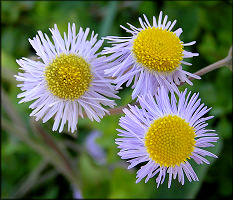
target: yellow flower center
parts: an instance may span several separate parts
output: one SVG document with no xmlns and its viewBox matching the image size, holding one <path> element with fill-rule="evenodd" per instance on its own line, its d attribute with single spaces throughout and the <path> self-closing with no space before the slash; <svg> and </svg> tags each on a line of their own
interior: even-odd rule
<svg viewBox="0 0 233 200">
<path fill-rule="evenodd" d="M 169 115 L 161 118 L 157 119 L 152 123 L 147 132 L 145 138 L 145 145 L 150 156 L 152 160 L 153 160 L 161 166 L 165 166 L 168 167 L 177 165 L 180 166 L 180 164 L 191 158 L 188 156 L 192 155 L 196 142 L 194 138 L 195 136 L 195 132 L 194 128 L 189 125 L 185 120 L 178 116 L 174 115 Z"/>
<path fill-rule="evenodd" d="M 139 32 L 136 38 L 133 43 L 133 47 L 132 50 L 137 61 L 139 63 L 150 71 L 166 72 L 170 72 L 176 69 L 179 65 L 183 58 L 183 48 L 182 43 L 175 33 L 167 30 L 162 30 L 162 28 L 150 27 L 146 29 Z"/>
<path fill-rule="evenodd" d="M 83 58 L 73 54 L 62 54 L 58 56 L 46 67 L 45 75 L 46 85 L 50 92 L 59 98 L 73 100 L 78 98 L 86 92 L 89 88 L 92 80 L 92 76 L 90 66 L 90 64 L 86 62 Z"/>
</svg>

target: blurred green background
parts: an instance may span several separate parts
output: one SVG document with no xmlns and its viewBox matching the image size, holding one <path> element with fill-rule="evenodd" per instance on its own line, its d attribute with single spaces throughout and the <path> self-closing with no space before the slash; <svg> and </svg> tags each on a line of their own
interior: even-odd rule
<svg viewBox="0 0 233 200">
<path fill-rule="evenodd" d="M 108 35 L 131 36 L 118 26 L 121 25 L 126 26 L 127 22 L 139 28 L 138 17 L 145 13 L 151 23 L 153 15 L 157 18 L 161 9 L 170 21 L 177 20 L 174 30 L 180 27 L 184 30 L 180 38 L 186 43 L 194 40 L 198 42 L 185 50 L 200 53 L 198 57 L 184 60 L 192 62 L 193 66 L 184 66 L 184 69 L 193 73 L 206 66 L 226 57 L 232 42 L 232 1 L 115 1 L 1 1 L 1 81 L 1 173 L 1 198 L 71 198 L 80 197 L 80 190 L 82 198 L 185 198 L 232 199 L 232 72 L 226 67 L 221 68 L 204 75 L 201 80 L 193 80 L 194 86 L 183 85 L 179 88 L 182 92 L 186 87 L 193 92 L 200 92 L 200 97 L 205 105 L 212 108 L 208 115 L 215 115 L 213 119 L 209 121 L 208 129 L 215 129 L 220 138 L 215 147 L 209 147 L 208 150 L 218 155 L 218 159 L 207 158 L 212 164 L 198 165 L 192 161 L 191 163 L 200 181 L 190 183 L 186 177 L 184 187 L 176 180 L 172 181 L 171 189 L 167 189 L 167 179 L 157 190 L 155 181 L 156 177 L 152 178 L 146 184 L 142 181 L 136 185 L 136 171 L 140 166 L 127 170 L 128 163 L 117 155 L 118 150 L 114 141 L 117 136 L 118 121 L 121 115 L 105 116 L 100 123 L 92 122 L 88 119 L 79 119 L 78 131 L 73 134 L 66 132 L 67 128 L 65 126 L 63 133 L 52 132 L 53 118 L 43 125 L 41 119 L 37 122 L 29 115 L 32 110 L 27 107 L 32 103 L 18 104 L 17 95 L 21 90 L 15 86 L 18 84 L 13 76 L 20 71 L 15 60 L 24 57 L 33 58 L 35 53 L 29 43 L 27 38 L 33 38 L 39 29 L 50 36 L 48 28 L 52 28 L 57 23 L 60 32 L 67 32 L 68 22 L 75 23 L 77 27 L 89 28 L 99 34 L 99 39 Z M 94 131 L 98 131 L 103 135 L 95 140 L 97 145 L 103 149 L 101 156 L 106 156 L 104 162 L 100 163 L 87 148 L 94 145 L 88 145 L 87 141 Z M 120 106 L 125 105 L 131 102 L 131 88 L 125 88 L 118 94 L 123 99 L 115 101 Z M 104 46 L 108 45 L 105 41 Z"/>
</svg>

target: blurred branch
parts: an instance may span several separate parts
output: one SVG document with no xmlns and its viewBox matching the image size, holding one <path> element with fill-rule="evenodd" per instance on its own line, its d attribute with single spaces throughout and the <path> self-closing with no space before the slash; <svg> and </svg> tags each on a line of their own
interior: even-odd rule
<svg viewBox="0 0 233 200">
<path fill-rule="evenodd" d="M 122 110 L 123 109 L 129 106 L 127 105 L 118 107 L 110 109 L 109 110 L 109 115 L 116 114 L 122 114 L 123 113 Z M 138 105 L 138 102 L 135 102 L 130 104 L 131 106 Z"/>
<path fill-rule="evenodd" d="M 16 191 L 8 198 L 20 198 L 31 190 L 31 189 L 36 183 L 41 173 L 45 168 L 47 166 L 48 162 L 44 160 L 43 159 L 27 178 L 23 183 L 20 183 L 20 186 L 17 191 Z"/>
<path fill-rule="evenodd" d="M 30 137 L 29 138 L 29 134 L 23 130 L 22 129 L 22 128 L 15 125 L 11 123 L 7 120 L 3 118 L 1 120 L 2 125 L 2 129 L 17 136 L 18 137 L 27 144 L 40 154 L 41 156 L 52 163 L 56 168 L 57 165 L 59 170 L 60 168 L 60 171 L 65 171 L 61 169 L 61 164 L 55 155 L 50 151 L 51 150 L 41 143 L 39 143 Z"/>
<path fill-rule="evenodd" d="M 39 153 L 45 157 L 43 158 L 47 158 L 47 160 L 51 160 L 50 157 L 50 151 L 48 154 L 48 149 L 47 149 L 41 144 L 37 142 L 29 136 L 28 131 L 24 125 L 23 127 L 23 122 L 20 117 L 17 111 L 15 110 L 7 96 L 3 88 L 1 88 L 2 99 L 3 107 L 13 123 L 11 123 L 7 120 L 5 118 L 1 118 L 2 129 L 8 131 L 8 132 L 13 134 L 20 138 L 20 139 L 26 143 Z M 55 160 L 52 160 L 54 165 L 57 165 L 56 164 Z"/>
<path fill-rule="evenodd" d="M 34 124 L 36 128 L 38 133 L 41 135 L 48 145 L 50 147 L 54 150 L 63 161 L 67 170 L 68 171 L 70 172 L 68 173 L 72 173 L 72 167 L 70 163 L 69 162 L 69 161 L 63 153 L 58 146 L 46 132 L 42 128 L 38 126 L 38 125 L 34 120 Z"/>
<path fill-rule="evenodd" d="M 5 66 L 2 66 L 1 71 L 2 69 L 2 74 L 4 74 L 4 76 L 1 76 L 3 80 L 5 80 L 15 85 L 17 85 L 17 83 L 18 83 L 13 75 L 14 75 L 14 74 L 13 70 L 10 69 Z"/>
<path fill-rule="evenodd" d="M 109 111 L 109 115 L 120 114 L 124 113 L 123 112 L 122 110 L 125 108 L 129 108 L 128 105 L 124 105 L 126 106 L 121 106 L 109 109 L 106 109 Z M 128 103 L 132 106 L 137 105 L 139 105 L 139 102 L 136 102 L 132 103 Z"/>
<path fill-rule="evenodd" d="M 60 172 L 72 183 L 79 189 L 80 185 L 78 178 L 78 172 L 77 170 L 72 168 L 70 170 L 70 163 L 69 165 L 69 169 L 68 171 L 67 163 L 65 164 L 64 162 L 64 158 L 61 158 L 60 152 L 59 154 L 57 150 L 51 152 L 51 146 L 46 146 L 41 143 L 36 142 L 36 141 L 29 137 L 27 133 L 26 134 L 22 128 L 18 127 L 11 123 L 7 120 L 3 118 L 2 119 L 2 129 L 17 136 L 23 141 L 33 148 L 36 151 L 44 158 L 48 161 Z"/>
<path fill-rule="evenodd" d="M 18 113 L 13 107 L 6 94 L 3 88 L 1 86 L 1 98 L 2 104 L 4 108 L 4 109 L 12 121 L 18 126 L 24 130 L 26 130 L 26 128 L 23 121 L 22 120 Z"/>
<path fill-rule="evenodd" d="M 36 140 L 29 137 L 29 133 L 17 111 L 15 110 L 7 96 L 3 88 L 1 88 L 2 99 L 3 107 L 12 122 L 10 122 L 4 118 L 1 119 L 2 127 L 2 129 L 7 131 L 15 135 L 35 150 L 44 158 L 48 161 L 56 168 L 74 184 L 79 188 L 79 183 L 77 177 L 77 173 L 78 174 L 76 169 L 73 169 L 71 163 L 68 161 L 72 161 L 72 159 L 67 159 L 68 154 L 64 155 L 65 150 L 64 148 L 61 150 L 53 139 L 44 132 L 41 128 L 36 125 L 37 132 L 43 137 L 46 142 L 47 142 L 48 146 L 43 145 L 42 143 L 38 143 Z M 53 150 L 55 151 L 51 151 L 51 147 Z"/>
<path fill-rule="evenodd" d="M 45 182 L 49 179 L 54 177 L 59 174 L 58 171 L 57 171 L 53 169 L 54 170 L 52 170 L 41 176 L 40 176 L 36 182 L 35 186 L 38 186 Z"/>
<path fill-rule="evenodd" d="M 122 109 L 127 108 L 128 108 L 128 104 L 126 105 L 113 108 L 107 109 L 109 111 L 109 115 L 122 114 L 123 113 Z M 135 103 L 128 103 L 133 106 L 134 105 L 139 105 L 139 103 L 137 102 L 133 102 Z M 86 113 L 84 112 L 83 116 L 84 118 L 87 117 Z"/>
<path fill-rule="evenodd" d="M 61 173 L 70 181 L 72 182 L 75 178 L 73 174 L 72 175 L 68 173 L 61 160 L 60 157 L 55 154 L 54 151 L 51 151 L 51 148 L 42 144 L 41 142 L 38 142 L 31 138 L 27 132 L 21 128 L 15 125 L 7 120 L 3 118 L 1 119 L 2 129 L 3 130 L 16 136 L 28 145 L 38 153 L 46 160 L 51 163 L 54 167 L 55 168 Z M 74 184 L 77 185 L 76 180 L 75 180 Z"/>
<path fill-rule="evenodd" d="M 42 175 L 41 174 L 41 173 L 47 165 L 49 163 L 43 160 L 39 165 L 28 177 L 23 183 L 19 183 L 21 184 L 21 187 L 8 198 L 21 198 L 24 196 L 34 188 L 39 186 L 41 185 L 50 179 L 51 179 L 58 175 L 59 174 L 57 170 L 53 169 L 47 172 Z"/>
<path fill-rule="evenodd" d="M 80 187 L 78 178 L 79 176 L 79 172 L 76 167 L 75 169 L 72 164 L 72 159 L 68 154 L 64 145 L 57 140 L 56 141 L 55 143 L 54 138 L 53 138 L 49 135 L 47 131 L 43 130 L 42 127 L 38 126 L 38 124 L 34 121 L 33 120 L 33 124 L 36 129 L 36 132 L 44 139 L 47 144 L 49 148 L 53 149 L 56 154 L 56 155 L 61 161 L 64 166 L 65 174 L 70 181 L 71 182 L 75 184 L 78 189 Z"/>
<path fill-rule="evenodd" d="M 81 152 L 82 150 L 82 148 L 81 147 L 77 145 L 78 144 L 69 140 L 63 140 L 63 144 L 68 148 L 72 149 L 73 150 L 76 152 Z"/>
</svg>

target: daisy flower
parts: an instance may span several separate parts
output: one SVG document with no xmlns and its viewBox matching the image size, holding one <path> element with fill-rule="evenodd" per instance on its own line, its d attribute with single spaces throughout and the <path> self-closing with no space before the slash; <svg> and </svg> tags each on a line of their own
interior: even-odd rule
<svg viewBox="0 0 233 200">
<path fill-rule="evenodd" d="M 174 92 L 171 92 L 171 98 L 169 98 L 167 90 L 162 87 L 155 96 L 155 100 L 149 92 L 146 96 L 139 96 L 138 98 L 141 108 L 140 110 L 137 106 L 129 106 L 131 110 L 124 109 L 125 116 L 120 118 L 120 122 L 119 124 L 123 129 L 117 129 L 121 138 L 116 138 L 116 143 L 121 150 L 118 154 L 123 159 L 129 159 L 128 162 L 131 163 L 128 167 L 129 169 L 141 163 L 146 162 L 137 172 L 136 183 L 140 182 L 146 176 L 145 183 L 154 176 L 158 175 L 156 179 L 157 187 L 164 182 L 165 177 L 167 172 L 169 174 L 168 187 L 170 189 L 171 181 L 177 177 L 179 182 L 183 185 L 185 180 L 184 175 L 185 174 L 190 182 L 192 181 L 198 181 L 198 178 L 192 167 L 188 161 L 188 159 L 193 159 L 197 164 L 210 163 L 204 156 L 208 156 L 217 158 L 217 156 L 201 148 L 215 146 L 211 143 L 217 142 L 218 138 L 214 131 L 215 130 L 204 129 L 208 124 L 205 122 L 214 116 L 203 117 L 209 110 L 204 104 L 200 104 L 199 94 L 194 93 L 189 100 L 190 92 L 189 92 L 186 98 L 187 88 L 184 92 L 180 92 L 178 104 Z"/>
<path fill-rule="evenodd" d="M 114 101 L 108 98 L 119 98 L 116 94 L 115 86 L 111 84 L 112 80 L 108 79 L 104 73 L 106 67 L 105 58 L 100 56 L 96 51 L 102 46 L 103 40 L 97 41 L 97 35 L 93 30 L 89 41 L 87 39 L 90 29 L 88 28 L 84 31 L 81 27 L 77 35 L 75 24 L 71 27 L 68 22 L 68 34 L 64 33 L 64 40 L 62 37 L 55 23 L 54 29 L 49 29 L 52 34 L 53 44 L 50 40 L 48 36 L 40 31 L 33 39 L 29 39 L 30 43 L 35 50 L 38 57 L 39 61 L 35 61 L 24 57 L 17 61 L 24 73 L 19 73 L 15 76 L 17 81 L 21 81 L 24 83 L 16 85 L 23 91 L 16 97 L 22 98 L 19 103 L 35 100 L 28 108 L 34 109 L 29 116 L 36 116 L 36 120 L 42 119 L 43 123 L 47 121 L 52 117 L 55 116 L 52 130 L 55 131 L 59 128 L 59 132 L 63 131 L 64 125 L 68 120 L 68 131 L 74 132 L 77 128 L 78 116 L 83 117 L 83 109 L 89 119 L 99 121 L 108 111 L 101 105 L 112 107 L 116 105 Z"/>
<path fill-rule="evenodd" d="M 108 43 L 112 43 L 112 47 L 105 47 L 102 53 L 103 55 L 108 54 L 109 67 L 104 72 L 110 76 L 116 77 L 115 83 L 117 84 L 117 89 L 119 89 L 122 84 L 126 82 L 126 86 L 128 87 L 134 79 L 132 98 L 135 99 L 139 95 L 144 95 L 149 91 L 155 96 L 158 87 L 164 85 L 168 90 L 173 91 L 179 94 L 178 85 L 182 82 L 186 82 L 192 86 L 192 82 L 187 77 L 187 75 L 200 80 L 200 77 L 183 70 L 181 64 L 190 65 L 192 64 L 182 60 L 185 58 L 190 58 L 194 56 L 198 56 L 200 54 L 186 51 L 183 47 L 192 45 L 196 43 L 196 40 L 186 44 L 181 41 L 179 37 L 183 30 L 179 28 L 173 32 L 172 29 L 176 22 L 167 21 L 168 18 L 166 14 L 162 22 L 162 10 L 159 15 L 158 24 L 155 17 L 153 17 L 153 22 L 152 27 L 145 15 L 144 16 L 145 22 L 139 17 L 141 28 L 137 28 L 128 23 L 130 30 L 121 25 L 120 27 L 124 29 L 133 36 L 127 37 L 107 36 Z"/>
<path fill-rule="evenodd" d="M 94 131 L 90 132 L 85 141 L 85 147 L 90 155 L 99 165 L 103 165 L 106 164 L 106 154 L 103 148 L 98 144 L 96 140 L 101 137 L 102 134 L 103 133 L 96 130 L 92 130 Z"/>
</svg>

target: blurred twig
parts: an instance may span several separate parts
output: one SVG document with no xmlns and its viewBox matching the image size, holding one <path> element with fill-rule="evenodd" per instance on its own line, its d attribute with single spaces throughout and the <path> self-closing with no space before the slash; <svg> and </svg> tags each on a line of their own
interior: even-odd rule
<svg viewBox="0 0 233 200">
<path fill-rule="evenodd" d="M 56 155 L 61 161 L 62 165 L 64 165 L 64 167 L 62 167 L 64 174 L 70 181 L 71 182 L 78 188 L 80 187 L 78 177 L 79 179 L 79 172 L 76 167 L 73 166 L 72 158 L 69 155 L 64 145 L 57 140 L 56 141 L 55 143 L 54 138 L 52 138 L 50 134 L 41 127 L 34 121 L 33 120 L 33 124 L 37 133 L 44 139 L 47 144 L 49 148 L 53 149 Z"/>
<path fill-rule="evenodd" d="M 18 112 L 15 111 L 12 106 L 8 99 L 6 94 L 3 88 L 1 86 L 1 98 L 2 104 L 4 108 L 4 109 L 12 121 L 14 123 L 18 126 L 24 130 L 26 130 L 26 129 L 25 125 L 23 121 L 19 115 Z"/>
<path fill-rule="evenodd" d="M 28 177 L 23 183 L 20 183 L 21 185 L 18 190 L 11 195 L 10 198 L 21 198 L 24 196 L 34 188 L 39 186 L 40 185 L 53 178 L 59 174 L 57 170 L 53 169 L 43 174 L 41 174 L 45 167 L 47 166 L 48 162 L 47 162 L 43 160 L 36 169 L 35 168 L 32 172 Z"/>
<path fill-rule="evenodd" d="M 13 123 L 8 120 L 4 118 L 1 119 L 2 129 L 17 136 L 18 137 L 27 144 L 31 147 L 45 159 L 49 162 L 59 171 L 71 182 L 76 185 L 77 188 L 79 188 L 78 172 L 77 171 L 72 165 L 71 163 L 72 159 L 67 159 L 67 154 L 64 154 L 65 151 L 64 148 L 61 150 L 59 145 L 54 142 L 49 136 L 45 134 L 42 129 L 37 127 L 37 129 L 41 136 L 44 138 L 48 145 L 44 145 L 43 143 L 37 141 L 31 137 L 30 136 L 29 131 L 23 126 L 22 125 L 23 123 L 20 119 L 19 121 L 20 117 L 18 114 L 14 109 L 6 95 L 3 89 L 2 90 L 2 98 L 3 108 L 6 109 L 6 113 L 11 118 L 9 119 L 13 121 Z M 51 151 L 51 147 L 53 150 L 55 151 Z"/>
<path fill-rule="evenodd" d="M 58 176 L 58 171 L 57 171 L 54 169 L 46 173 L 39 177 L 35 184 L 35 186 L 41 185 L 41 184 L 45 182 L 49 179 L 55 177 L 57 174 Z"/>
<path fill-rule="evenodd" d="M 39 177 L 41 173 L 45 168 L 47 166 L 48 162 L 44 160 L 43 159 L 27 178 L 23 183 L 20 183 L 20 186 L 17 191 L 16 191 L 9 197 L 12 198 L 19 198 L 26 194 L 28 192 L 29 192 L 32 187 L 34 187 L 34 186 L 39 178 Z"/>
<path fill-rule="evenodd" d="M 49 146 L 56 152 L 63 161 L 66 168 L 69 173 L 72 173 L 72 167 L 69 161 L 65 155 L 63 153 L 58 146 L 48 134 L 39 126 L 38 125 L 35 121 L 33 121 L 38 133 L 41 135 L 48 145 Z"/>
<path fill-rule="evenodd" d="M 27 144 L 40 154 L 41 156 L 47 160 L 56 167 L 57 166 L 59 170 L 59 171 L 63 172 L 62 165 L 58 158 L 57 157 L 54 153 L 50 151 L 50 149 L 41 143 L 40 143 L 36 141 L 30 137 L 29 136 L 28 132 L 26 132 L 19 127 L 13 124 L 7 120 L 3 118 L 1 119 L 2 125 L 2 129 L 7 131 L 8 132 L 17 136 L 18 137 Z"/>
<path fill-rule="evenodd" d="M 76 152 L 81 152 L 83 150 L 80 146 L 76 145 L 78 144 L 69 140 L 63 140 L 63 143 L 66 147 L 71 149 L 75 151 Z"/>
<path fill-rule="evenodd" d="M 126 106 L 121 106 L 109 109 L 108 108 L 109 114 L 109 115 L 120 114 L 124 113 L 123 112 L 124 107 L 125 108 L 129 108 L 128 105 L 124 105 Z M 136 102 L 132 103 L 128 103 L 132 106 L 137 105 L 139 105 L 139 102 Z"/>
<path fill-rule="evenodd" d="M 13 75 L 14 75 L 14 71 L 10 69 L 5 66 L 2 66 L 1 71 L 2 69 L 2 74 L 4 74 L 4 76 L 1 76 L 3 80 L 7 81 L 15 85 L 18 83 Z"/>
<path fill-rule="evenodd" d="M 49 162 L 60 172 L 72 183 L 78 188 L 80 188 L 80 185 L 78 177 L 78 171 L 74 168 L 68 170 L 67 166 L 67 162 L 65 165 L 64 162 L 64 158 L 61 158 L 61 155 L 56 152 L 58 151 L 51 151 L 51 146 L 46 146 L 41 143 L 42 142 L 37 142 L 33 139 L 28 136 L 28 133 L 26 133 L 20 128 L 9 122 L 6 119 L 2 118 L 2 126 L 3 130 L 7 130 L 6 131 L 15 135 L 30 146 L 45 159 Z"/>
</svg>

